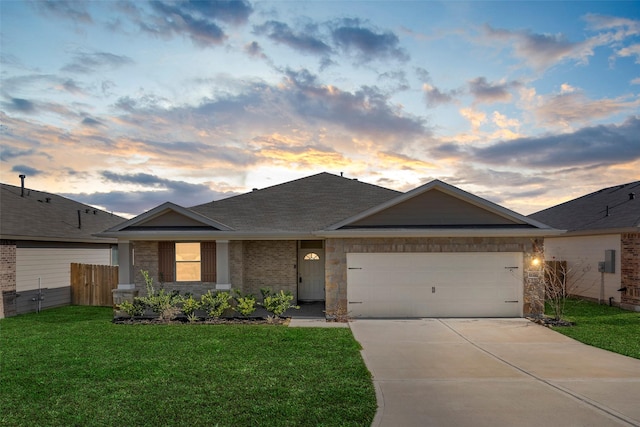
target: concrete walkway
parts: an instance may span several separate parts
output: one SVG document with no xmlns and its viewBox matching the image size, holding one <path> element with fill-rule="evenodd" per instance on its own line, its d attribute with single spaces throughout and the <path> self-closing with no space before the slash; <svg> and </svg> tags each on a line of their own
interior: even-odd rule
<svg viewBox="0 0 640 427">
<path fill-rule="evenodd" d="M 640 361 L 585 345 L 524 319 L 419 319 L 415 320 L 353 320 L 350 325 L 355 337 L 363 347 L 363 357 L 374 378 L 379 408 L 372 426 L 514 426 L 550 427 L 559 426 L 640 426 Z"/>
</svg>

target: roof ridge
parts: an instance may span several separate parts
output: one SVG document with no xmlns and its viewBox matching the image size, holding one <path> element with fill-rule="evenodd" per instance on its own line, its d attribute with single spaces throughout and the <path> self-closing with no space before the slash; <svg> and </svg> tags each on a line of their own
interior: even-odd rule
<svg viewBox="0 0 640 427">
<path fill-rule="evenodd" d="M 358 180 L 357 178 L 349 178 L 324 171 L 322 172 L 288 181 L 276 184 L 259 189 L 255 188 L 251 191 L 213 201 L 191 206 L 190 209 L 196 209 L 213 203 L 217 203 L 237 200 L 242 198 L 249 197 L 257 192 L 272 191 L 282 187 L 283 186 L 290 186 L 305 181 L 309 181 L 314 178 L 325 176 L 334 179 L 342 179 L 372 187 L 402 194 L 402 192 L 366 182 Z"/>
</svg>

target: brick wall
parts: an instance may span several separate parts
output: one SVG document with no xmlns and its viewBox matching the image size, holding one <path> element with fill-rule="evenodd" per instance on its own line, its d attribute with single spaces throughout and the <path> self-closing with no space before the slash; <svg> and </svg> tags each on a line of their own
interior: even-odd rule
<svg viewBox="0 0 640 427">
<path fill-rule="evenodd" d="M 242 288 L 244 292 L 260 296 L 260 288 L 268 287 L 275 291 L 283 290 L 291 292 L 297 301 L 297 242 L 293 240 L 285 241 L 242 241 L 243 251 L 243 260 L 242 273 L 243 277 Z"/>
<path fill-rule="evenodd" d="M 232 287 L 246 293 L 250 293 L 260 297 L 260 288 L 269 287 L 275 291 L 283 290 L 292 292 L 297 300 L 297 242 L 293 240 L 288 241 L 230 241 L 229 249 L 230 276 Z M 150 241 L 136 241 L 134 245 L 135 255 L 135 264 L 132 268 L 135 274 L 135 286 L 141 296 L 146 295 L 146 286 L 140 270 L 147 270 L 154 280 L 155 289 L 178 290 L 182 293 L 191 292 L 196 297 L 204 293 L 208 290 L 215 290 L 215 282 L 168 282 L 160 284 L 158 274 L 158 242 Z"/>
<path fill-rule="evenodd" d="M 622 287 L 626 287 L 626 291 L 621 293 L 621 307 L 634 310 L 640 311 L 640 233 L 623 233 L 621 236 L 621 283 Z"/>
<path fill-rule="evenodd" d="M 2 318 L 16 315 L 16 305 L 15 301 L 16 295 L 16 245 L 15 241 L 0 240 L 0 318 Z"/>
<path fill-rule="evenodd" d="M 139 296 L 144 296 L 147 294 L 145 280 L 141 273 L 141 269 L 149 272 L 150 277 L 154 280 L 154 288 L 157 290 L 164 289 L 168 291 L 178 290 L 181 294 L 190 293 L 197 297 L 207 292 L 207 290 L 215 290 L 215 282 L 165 282 L 161 283 L 158 272 L 159 270 L 159 255 L 158 251 L 159 245 L 157 241 L 135 241 L 134 246 L 135 253 L 134 260 L 135 264 L 132 267 L 135 279 L 135 289 L 139 292 Z"/>
<path fill-rule="evenodd" d="M 537 316 L 542 314 L 542 303 L 544 294 L 536 274 L 528 269 L 532 259 L 541 252 L 542 243 L 526 238 L 492 238 L 400 238 L 326 239 L 326 271 L 325 276 L 326 298 L 326 310 L 328 315 L 346 315 L 347 299 L 347 253 L 422 252 L 524 252 L 523 293 L 523 312 L 525 316 Z"/>
</svg>

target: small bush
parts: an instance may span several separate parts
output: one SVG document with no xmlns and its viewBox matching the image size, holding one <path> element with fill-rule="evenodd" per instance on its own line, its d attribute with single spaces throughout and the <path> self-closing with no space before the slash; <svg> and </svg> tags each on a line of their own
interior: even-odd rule
<svg viewBox="0 0 640 427">
<path fill-rule="evenodd" d="M 174 318 L 180 311 L 178 304 L 182 302 L 182 298 L 179 294 L 179 291 L 167 292 L 163 289 L 156 291 L 153 285 L 153 279 L 146 270 L 141 270 L 141 273 L 145 280 L 147 295 L 143 297 L 135 297 L 133 303 L 125 302 L 119 305 L 119 309 L 131 316 L 142 316 L 147 308 L 159 315 L 160 319 L 169 320 Z"/>
<path fill-rule="evenodd" d="M 217 318 L 221 316 L 225 310 L 231 307 L 230 301 L 231 297 L 229 292 L 217 292 L 213 294 L 209 291 L 201 296 L 201 308 L 207 311 L 208 315 L 214 318 Z"/>
<path fill-rule="evenodd" d="M 256 299 L 253 295 L 249 294 L 243 295 L 240 291 L 236 290 L 236 295 L 235 299 L 237 304 L 236 305 L 235 310 L 243 316 L 247 317 L 254 313 L 256 309 Z"/>
<path fill-rule="evenodd" d="M 200 309 L 201 305 L 201 303 L 191 295 L 189 295 L 189 296 L 183 299 L 181 308 L 183 313 L 188 317 L 192 315 L 194 311 Z"/>
<path fill-rule="evenodd" d="M 139 316 L 143 315 L 146 308 L 146 304 L 139 300 L 139 298 L 135 298 L 133 302 L 125 301 L 118 305 L 118 309 L 126 313 L 129 317 Z"/>
<path fill-rule="evenodd" d="M 299 309 L 299 306 L 292 305 L 291 302 L 294 298 L 290 291 L 286 292 L 282 290 L 276 293 L 272 292 L 270 288 L 261 288 L 261 292 L 263 297 L 263 301 L 261 304 L 268 312 L 275 316 L 280 317 L 289 308 Z"/>
</svg>

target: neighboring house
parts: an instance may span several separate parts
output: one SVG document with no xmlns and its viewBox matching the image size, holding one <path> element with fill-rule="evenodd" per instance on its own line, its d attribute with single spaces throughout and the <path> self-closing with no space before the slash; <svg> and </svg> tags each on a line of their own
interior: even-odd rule
<svg viewBox="0 0 640 427">
<path fill-rule="evenodd" d="M 640 311 L 640 181 L 606 188 L 533 214 L 528 217 L 568 231 L 565 235 L 545 238 L 545 257 L 549 260 L 567 261 L 569 290 L 573 294 L 592 300 L 615 304 L 627 309 Z"/>
<path fill-rule="evenodd" d="M 70 304 L 70 263 L 77 263 L 111 265 L 117 250 L 116 239 L 96 238 L 93 234 L 122 222 L 123 218 L 57 195 L 0 183 L 0 260 L 1 264 L 0 285 L 0 318 L 35 311 L 39 309 Z"/>
<path fill-rule="evenodd" d="M 326 173 L 305 178 L 190 208 L 166 203 L 100 234 L 118 239 L 120 274 L 119 292 L 145 292 L 140 270 L 146 270 L 167 289 L 174 289 L 199 295 L 210 289 L 236 289 L 259 296 L 261 286 L 292 291 L 297 301 L 325 301 L 327 316 L 346 315 L 357 317 L 431 317 L 460 316 L 515 317 L 541 314 L 543 293 L 537 275 L 530 271 L 530 264 L 537 255 L 536 244 L 546 236 L 561 233 L 545 225 L 437 180 L 405 193 L 399 192 Z"/>
</svg>

